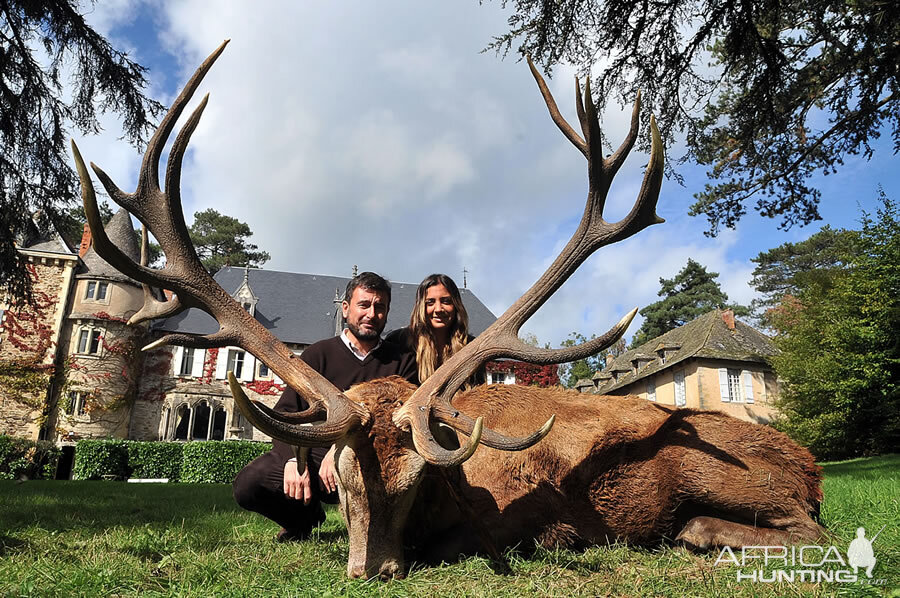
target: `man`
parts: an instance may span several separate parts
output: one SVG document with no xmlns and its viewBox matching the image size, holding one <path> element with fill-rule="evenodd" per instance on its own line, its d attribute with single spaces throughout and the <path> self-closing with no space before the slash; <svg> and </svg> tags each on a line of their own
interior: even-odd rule
<svg viewBox="0 0 900 598">
<path fill-rule="evenodd" d="M 315 343 L 304 350 L 300 358 L 342 391 L 355 384 L 397 374 L 417 384 L 417 371 L 414 354 L 396 344 L 382 340 L 380 336 L 386 324 L 391 296 L 390 285 L 383 277 L 371 272 L 363 272 L 349 281 L 342 304 L 342 312 L 347 326 L 341 335 Z M 259 513 L 281 525 L 282 529 L 276 538 L 280 542 L 302 540 L 326 518 L 320 502 L 338 503 L 334 456 L 335 449 L 311 448 L 306 468 L 300 472 L 291 446 L 273 439 L 273 450 L 254 460 L 241 471 L 233 483 L 234 497 L 241 507 Z M 275 406 L 276 411 L 287 413 L 299 411 L 308 407 L 292 388 L 287 388 Z M 318 484 L 312 483 L 318 477 Z"/>
</svg>

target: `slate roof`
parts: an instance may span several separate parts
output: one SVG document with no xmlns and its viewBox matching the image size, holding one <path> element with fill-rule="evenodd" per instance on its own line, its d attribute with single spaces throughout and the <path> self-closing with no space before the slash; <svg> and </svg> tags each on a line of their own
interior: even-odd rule
<svg viewBox="0 0 900 598">
<path fill-rule="evenodd" d="M 335 322 L 335 310 L 340 308 L 333 301 L 336 289 L 341 297 L 350 278 L 286 272 L 249 268 L 248 281 L 253 293 L 260 299 L 255 308 L 255 318 L 283 342 L 308 344 L 334 336 Z M 154 324 L 154 330 L 195 334 L 209 334 L 218 330 L 218 325 L 212 317 L 197 309 L 191 309 Z M 416 283 L 391 282 L 392 300 L 385 332 L 406 326 L 415 301 Z M 469 332 L 476 336 L 484 331 L 496 318 L 469 289 L 459 289 L 469 317 Z M 226 266 L 216 273 L 215 279 L 228 293 L 234 293 L 242 285 L 245 268 Z"/>
<path fill-rule="evenodd" d="M 23 249 L 42 252 L 62 254 L 70 256 L 74 255 L 74 252 L 64 240 L 60 234 L 51 225 L 50 229 L 44 232 L 40 232 L 33 219 L 29 219 L 26 225 L 24 234 L 17 240 L 17 244 Z"/>
<path fill-rule="evenodd" d="M 608 393 L 694 357 L 763 363 L 768 363 L 768 358 L 776 352 L 774 345 L 768 336 L 735 319 L 735 330 L 730 330 L 722 318 L 722 310 L 716 309 L 618 356 L 605 369 L 594 374 L 593 379 L 597 384 L 597 393 Z M 661 363 L 657 351 L 666 348 L 666 363 Z M 635 373 L 632 360 L 640 359 L 643 367 Z M 616 380 L 609 372 L 626 372 Z M 644 362 L 649 356 L 653 356 L 653 361 Z"/>
<path fill-rule="evenodd" d="M 111 219 L 104 228 L 111 241 L 129 257 L 137 263 L 140 263 L 140 250 L 132 223 L 130 214 L 122 207 Z M 139 285 L 136 281 L 120 272 L 97 254 L 92 244 L 83 257 L 84 269 L 79 272 L 76 278 L 92 278 L 105 279 Z"/>
</svg>

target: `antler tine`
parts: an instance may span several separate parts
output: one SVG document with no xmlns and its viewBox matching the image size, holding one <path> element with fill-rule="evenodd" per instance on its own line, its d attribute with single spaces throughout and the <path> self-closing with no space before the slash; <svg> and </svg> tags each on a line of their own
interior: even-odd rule
<svg viewBox="0 0 900 598">
<path fill-rule="evenodd" d="M 181 303 L 177 295 L 173 294 L 171 299 L 165 302 L 157 300 L 154 296 L 150 286 L 145 283 L 141 283 L 144 297 L 144 303 L 140 310 L 131 316 L 126 324 L 133 325 L 149 320 L 171 316 L 181 311 L 186 308 Z M 141 267 L 147 267 L 149 263 L 149 239 L 146 225 L 143 225 L 141 231 Z"/>
<path fill-rule="evenodd" d="M 114 244 L 110 240 L 105 232 L 97 203 L 95 191 L 91 179 L 76 143 L 72 140 L 71 145 L 82 188 L 82 196 L 86 217 L 92 236 L 92 242 L 96 250 L 104 259 L 121 272 L 136 280 L 145 280 L 159 286 L 162 281 L 152 269 L 137 264 Z"/>
<path fill-rule="evenodd" d="M 639 121 L 641 101 L 641 93 L 639 89 L 636 96 L 632 111 L 631 121 L 629 131 L 619 148 L 610 156 L 606 160 L 606 167 L 609 172 L 611 177 L 614 177 L 632 149 L 637 138 L 639 126 Z"/>
<path fill-rule="evenodd" d="M 195 254 L 195 249 L 190 239 L 184 218 L 180 190 L 180 178 L 184 155 L 191 137 L 197 125 L 208 102 L 209 94 L 207 93 L 178 134 L 171 148 L 167 164 L 165 184 L 165 196 L 167 200 L 168 221 L 176 234 L 176 238 L 183 241 L 189 250 Z"/>
<path fill-rule="evenodd" d="M 529 347 L 518 338 L 520 328 L 592 253 L 601 247 L 630 236 L 650 225 L 663 222 L 655 211 L 663 173 L 663 156 L 662 143 L 654 118 L 650 120 L 652 143 L 651 154 L 638 197 L 629 214 L 619 222 L 609 223 L 603 219 L 603 209 L 612 179 L 635 141 L 637 101 L 633 114 L 631 131 L 617 152 L 608 160 L 604 160 L 599 120 L 590 92 L 590 80 L 585 83 L 583 100 L 576 80 L 576 105 L 585 137 L 583 142 L 561 117 L 543 80 L 529 59 L 529 65 L 553 120 L 567 138 L 582 151 L 588 159 L 589 191 L 584 213 L 577 229 L 563 250 L 537 282 L 482 334 L 454 355 L 433 374 L 394 415 L 394 423 L 402 428 L 410 427 L 417 451 L 428 461 L 437 464 L 458 464 L 463 451 L 449 451 L 438 444 L 430 434 L 428 421 L 433 417 L 466 434 L 471 427 L 469 418 L 445 417 L 452 409 L 450 398 L 483 363 L 501 357 L 512 357 L 535 363 L 548 364 L 579 359 L 611 345 L 622 336 L 637 312 L 635 308 L 610 330 L 599 338 L 571 348 L 556 350 Z M 518 450 L 540 440 L 552 425 L 552 418 L 541 430 L 524 439 L 513 439 L 491 432 L 486 436 L 495 448 Z"/>
<path fill-rule="evenodd" d="M 540 91 L 550 112 L 553 121 L 564 135 L 587 157 L 587 144 L 568 123 L 561 114 L 555 101 L 549 89 L 540 73 L 531 60 L 530 56 L 526 56 L 527 63 L 538 85 Z M 576 78 L 576 88 L 578 83 Z"/>
<path fill-rule="evenodd" d="M 159 164 L 164 146 L 183 110 L 204 78 L 230 41 L 230 39 L 226 39 L 213 53 L 208 56 L 188 81 L 172 105 L 149 142 L 141 167 L 138 186 L 138 193 L 142 190 L 159 190 Z"/>
<path fill-rule="evenodd" d="M 258 406 L 249 400 L 233 373 L 228 372 L 228 380 L 231 391 L 237 405 L 243 414 L 252 425 L 274 438 L 292 445 L 315 447 L 327 447 L 346 434 L 346 430 L 343 426 L 333 424 L 328 420 L 318 425 L 305 425 L 297 423 L 288 423 L 268 416 Z"/>
</svg>

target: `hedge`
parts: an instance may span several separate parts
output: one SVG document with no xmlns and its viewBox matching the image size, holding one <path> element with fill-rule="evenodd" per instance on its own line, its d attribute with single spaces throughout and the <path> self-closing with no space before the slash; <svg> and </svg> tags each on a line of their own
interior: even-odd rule
<svg viewBox="0 0 900 598">
<path fill-rule="evenodd" d="M 126 446 L 126 441 L 117 439 L 85 439 L 77 441 L 75 455 L 75 462 L 73 470 L 73 479 L 78 480 L 110 479 L 122 480 L 129 477 L 130 471 L 128 464 L 128 452 Z"/>
<path fill-rule="evenodd" d="M 166 478 L 170 481 L 179 481 L 183 456 L 182 451 L 184 443 L 174 442 L 153 442 L 131 441 L 126 444 L 128 456 L 128 464 L 131 471 L 130 477 L 137 478 L 149 478 L 153 479 Z"/>
<path fill-rule="evenodd" d="M 54 479 L 59 459 L 62 450 L 49 441 L 33 441 L 0 434 L 0 479 Z"/>
<path fill-rule="evenodd" d="M 241 469 L 253 459 L 271 449 L 271 444 L 247 441 L 202 441 L 192 442 L 132 441 L 112 439 L 97 440 L 87 439 L 77 442 L 73 478 L 79 480 L 110 478 L 119 480 L 129 478 L 167 478 L 171 481 L 198 483 L 230 483 Z"/>
<path fill-rule="evenodd" d="M 200 441 L 184 443 L 181 481 L 191 483 L 231 483 L 242 468 L 252 460 L 271 449 L 272 444 L 246 441 L 229 441 L 221 442 Z"/>
</svg>

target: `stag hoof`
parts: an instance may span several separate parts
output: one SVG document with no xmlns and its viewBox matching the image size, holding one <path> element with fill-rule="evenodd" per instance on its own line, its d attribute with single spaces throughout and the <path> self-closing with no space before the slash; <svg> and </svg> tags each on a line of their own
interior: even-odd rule
<svg viewBox="0 0 900 598">
<path fill-rule="evenodd" d="M 700 552 L 707 551 L 713 547 L 713 540 L 716 533 L 715 524 L 718 520 L 708 517 L 695 517 L 689 521 L 675 539 L 676 542 L 681 544 L 690 550 Z"/>
</svg>

